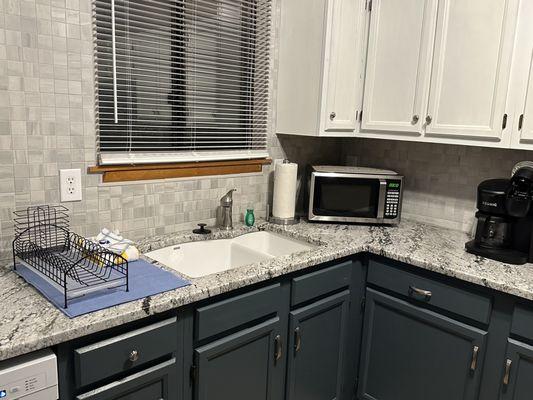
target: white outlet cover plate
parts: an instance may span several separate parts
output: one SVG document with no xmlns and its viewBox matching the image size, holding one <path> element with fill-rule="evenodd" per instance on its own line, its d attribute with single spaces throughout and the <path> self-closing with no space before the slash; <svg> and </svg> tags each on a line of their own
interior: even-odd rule
<svg viewBox="0 0 533 400">
<path fill-rule="evenodd" d="M 63 169 L 59 171 L 60 181 L 60 196 L 61 202 L 65 202 L 82 201 L 81 169 Z"/>
</svg>

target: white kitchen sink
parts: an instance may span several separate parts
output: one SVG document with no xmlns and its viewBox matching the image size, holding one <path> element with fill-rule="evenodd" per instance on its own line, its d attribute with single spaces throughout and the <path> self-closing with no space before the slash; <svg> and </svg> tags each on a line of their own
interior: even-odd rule
<svg viewBox="0 0 533 400">
<path fill-rule="evenodd" d="M 296 240 L 271 232 L 262 231 L 242 235 L 235 238 L 204 241 L 191 242 L 167 247 L 144 254 L 150 258 L 189 277 L 196 278 L 285 255 L 312 249 L 316 246 L 309 243 Z"/>
</svg>

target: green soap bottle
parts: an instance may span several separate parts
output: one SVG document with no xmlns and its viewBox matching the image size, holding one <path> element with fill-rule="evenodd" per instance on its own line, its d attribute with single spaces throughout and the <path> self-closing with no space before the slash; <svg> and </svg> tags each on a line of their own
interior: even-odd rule
<svg viewBox="0 0 533 400">
<path fill-rule="evenodd" d="M 251 227 L 254 225 L 255 221 L 254 210 L 252 209 L 247 209 L 246 215 L 245 218 L 245 222 L 246 226 Z"/>
</svg>

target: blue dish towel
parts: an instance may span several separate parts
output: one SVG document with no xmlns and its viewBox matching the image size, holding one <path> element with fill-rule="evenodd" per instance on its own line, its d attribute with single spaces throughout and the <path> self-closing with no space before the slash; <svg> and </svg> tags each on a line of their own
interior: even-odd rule
<svg viewBox="0 0 533 400">
<path fill-rule="evenodd" d="M 65 314 L 71 318 L 92 312 L 165 292 L 189 285 L 189 281 L 183 279 L 144 260 L 138 260 L 129 263 L 129 289 L 127 293 L 124 287 L 109 289 L 104 289 L 68 301 L 68 307 L 64 308 L 64 293 L 53 285 L 40 274 L 31 268 L 21 264 L 17 264 L 16 273 L 33 286 L 45 297 Z"/>
</svg>

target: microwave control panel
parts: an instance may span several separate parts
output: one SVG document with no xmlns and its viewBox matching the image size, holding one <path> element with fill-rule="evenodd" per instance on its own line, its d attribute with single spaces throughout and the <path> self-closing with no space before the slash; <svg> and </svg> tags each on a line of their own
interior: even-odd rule
<svg viewBox="0 0 533 400">
<path fill-rule="evenodd" d="M 401 180 L 387 180 L 386 194 L 385 199 L 385 208 L 384 217 L 387 219 L 395 219 L 399 216 L 400 208 L 401 186 Z"/>
</svg>

